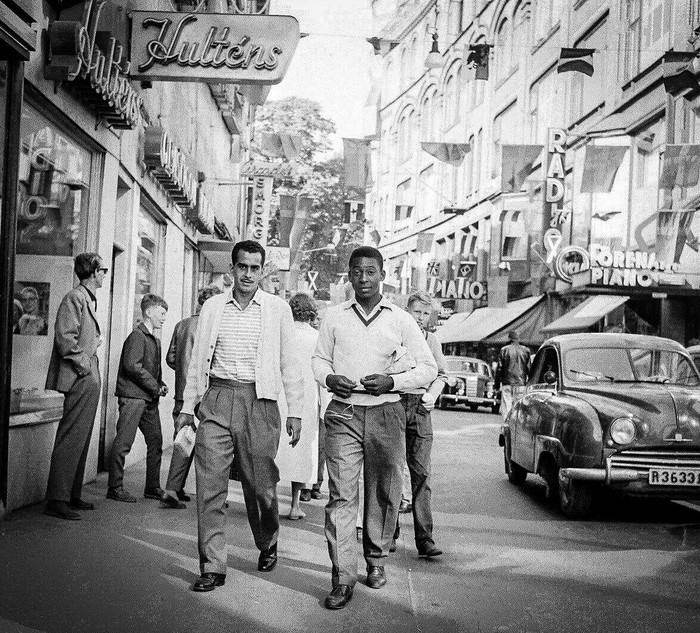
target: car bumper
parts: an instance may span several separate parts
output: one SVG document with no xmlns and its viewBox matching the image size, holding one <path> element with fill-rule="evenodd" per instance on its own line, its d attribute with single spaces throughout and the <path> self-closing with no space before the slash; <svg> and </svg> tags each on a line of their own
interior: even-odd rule
<svg viewBox="0 0 700 633">
<path fill-rule="evenodd" d="M 647 496 L 660 498 L 679 499 L 700 499 L 700 486 L 656 485 L 650 485 L 648 472 L 642 472 L 633 469 L 615 468 L 561 468 L 559 474 L 562 478 L 603 484 L 609 488 L 619 490 L 631 495 Z"/>
<path fill-rule="evenodd" d="M 451 394 L 444 394 L 440 396 L 443 402 L 454 404 L 464 404 L 468 405 L 472 404 L 482 406 L 495 406 L 499 401 L 495 398 L 483 398 Z"/>
</svg>

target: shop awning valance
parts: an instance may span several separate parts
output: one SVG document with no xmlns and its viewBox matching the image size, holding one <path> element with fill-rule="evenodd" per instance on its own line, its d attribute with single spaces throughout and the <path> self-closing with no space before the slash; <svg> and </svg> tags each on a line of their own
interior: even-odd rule
<svg viewBox="0 0 700 633">
<path fill-rule="evenodd" d="M 588 298 L 578 306 L 543 328 L 542 332 L 547 335 L 585 331 L 614 310 L 625 303 L 630 298 L 627 296 L 597 295 Z"/>
<path fill-rule="evenodd" d="M 470 313 L 465 317 L 461 314 L 452 316 L 434 332 L 437 338 L 441 343 L 466 342 L 477 342 L 485 340 L 501 330 L 508 328 L 527 312 L 531 310 L 544 299 L 543 295 L 512 301 L 506 306 L 501 308 L 489 307 L 480 308 Z"/>
<path fill-rule="evenodd" d="M 198 241 L 197 245 L 200 250 L 213 267 L 212 273 L 230 273 L 231 253 L 235 242 L 225 240 L 221 240 L 213 238 L 203 238 Z"/>
</svg>

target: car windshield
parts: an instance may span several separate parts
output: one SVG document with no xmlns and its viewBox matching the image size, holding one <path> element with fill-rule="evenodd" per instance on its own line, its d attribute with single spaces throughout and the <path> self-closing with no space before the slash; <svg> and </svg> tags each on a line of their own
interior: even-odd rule
<svg viewBox="0 0 700 633">
<path fill-rule="evenodd" d="M 673 351 L 648 348 L 607 348 L 582 348 L 569 350 L 564 357 L 564 374 L 569 380 L 577 382 L 603 381 L 614 382 L 649 382 L 670 383 L 686 385 L 700 385 L 700 377 L 686 355 Z"/>
<path fill-rule="evenodd" d="M 475 373 L 485 376 L 489 376 L 488 366 L 484 363 L 472 359 L 448 358 L 446 361 L 448 371 L 455 372 Z"/>
</svg>

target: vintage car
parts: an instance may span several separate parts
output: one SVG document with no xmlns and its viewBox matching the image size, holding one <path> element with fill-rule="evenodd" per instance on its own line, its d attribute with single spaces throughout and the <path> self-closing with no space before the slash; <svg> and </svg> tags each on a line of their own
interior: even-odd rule
<svg viewBox="0 0 700 633">
<path fill-rule="evenodd" d="M 437 401 L 436 406 L 443 409 L 451 405 L 466 404 L 473 412 L 480 406 L 489 407 L 496 414 L 500 407 L 500 394 L 495 388 L 494 378 L 490 366 L 486 362 L 476 358 L 457 356 L 445 356 L 449 381 Z"/>
<path fill-rule="evenodd" d="M 537 473 L 546 481 L 548 498 L 558 502 L 564 514 L 572 519 L 589 514 L 594 497 L 602 487 L 636 496 L 672 499 L 700 499 L 700 377 L 686 350 L 673 340 L 643 335 L 586 333 L 557 336 L 548 340 L 541 346 L 532 363 L 525 395 L 514 405 L 501 429 L 499 444 L 503 447 L 506 473 L 512 483 L 522 485 L 528 473 Z"/>
</svg>

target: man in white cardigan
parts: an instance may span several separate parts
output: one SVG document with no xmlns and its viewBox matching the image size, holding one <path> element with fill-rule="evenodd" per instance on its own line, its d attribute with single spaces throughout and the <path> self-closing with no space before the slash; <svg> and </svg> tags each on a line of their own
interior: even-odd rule
<svg viewBox="0 0 700 633">
<path fill-rule="evenodd" d="M 194 413 L 199 421 L 195 445 L 195 455 L 200 577 L 193 585 L 194 591 L 210 591 L 224 584 L 227 567 L 227 547 L 225 535 L 225 505 L 228 488 L 228 475 L 234 456 L 238 467 L 250 526 L 259 551 L 258 571 L 271 571 L 276 565 L 279 521 L 276 485 L 279 480 L 279 472 L 275 462 L 281 429 L 280 415 L 276 400 L 283 388 L 288 406 L 286 429 L 294 447 L 300 438 L 303 385 L 296 347 L 292 314 L 287 302 L 259 289 L 265 257 L 265 249 L 256 241 L 241 241 L 232 250 L 233 287 L 229 292 L 209 298 L 202 307 L 183 396 L 183 407 L 176 424 L 178 430 L 187 424 L 194 425 Z"/>
</svg>

